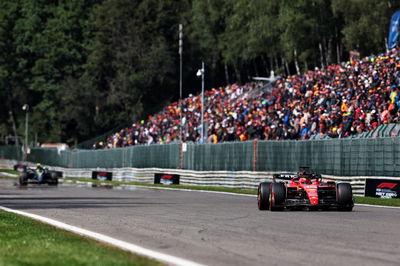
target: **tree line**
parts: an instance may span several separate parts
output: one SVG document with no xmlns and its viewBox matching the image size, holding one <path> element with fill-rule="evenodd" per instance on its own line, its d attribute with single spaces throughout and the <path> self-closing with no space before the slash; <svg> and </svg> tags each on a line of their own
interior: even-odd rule
<svg viewBox="0 0 400 266">
<path fill-rule="evenodd" d="M 393 0 L 182 0 L 76 0 L 72 1 L 28 0 L 1 0 L 0 5 L 0 121 L 0 143 L 5 142 L 5 136 L 24 136 L 26 111 L 21 109 L 24 104 L 29 104 L 29 139 L 41 142 L 64 142 L 74 144 L 113 129 L 144 118 L 148 114 L 156 112 L 167 103 L 179 99 L 178 25 L 183 24 L 183 97 L 199 91 L 201 84 L 196 74 L 203 60 L 206 65 L 206 88 L 233 83 L 245 83 L 255 76 L 269 76 L 272 71 L 280 75 L 300 74 L 306 70 L 348 60 L 348 51 L 357 50 L 363 56 L 384 52 L 391 15 L 400 8 L 400 2 Z"/>
</svg>

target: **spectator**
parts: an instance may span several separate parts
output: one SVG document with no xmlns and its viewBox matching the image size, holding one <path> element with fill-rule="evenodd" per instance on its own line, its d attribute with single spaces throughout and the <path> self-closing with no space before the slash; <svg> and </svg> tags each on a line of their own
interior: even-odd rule
<svg viewBox="0 0 400 266">
<path fill-rule="evenodd" d="M 317 68 L 313 71 L 308 71 L 303 75 L 297 75 L 279 79 L 272 90 L 263 90 L 260 83 L 249 83 L 242 86 L 235 84 L 224 87 L 214 88 L 204 93 L 204 121 L 208 124 L 206 141 L 211 143 L 255 139 L 277 140 L 288 139 L 307 139 L 311 137 L 320 137 L 342 138 L 372 130 L 382 124 L 399 122 L 400 98 L 398 91 L 400 76 L 400 57 L 398 49 L 388 53 L 342 63 L 338 65 L 331 65 L 324 69 Z M 171 103 L 158 113 L 143 120 L 108 137 L 103 144 L 99 142 L 94 145 L 95 149 L 124 147 L 133 145 L 169 143 L 180 140 L 180 114 L 183 118 L 182 129 L 182 141 L 200 142 L 201 114 L 201 96 L 191 94 L 183 100 L 181 109 L 177 102 Z"/>
</svg>

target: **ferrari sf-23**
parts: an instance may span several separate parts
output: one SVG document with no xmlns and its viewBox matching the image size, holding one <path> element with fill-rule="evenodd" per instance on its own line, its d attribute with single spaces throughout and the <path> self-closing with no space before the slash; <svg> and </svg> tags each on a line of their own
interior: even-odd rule
<svg viewBox="0 0 400 266">
<path fill-rule="evenodd" d="M 322 210 L 335 209 L 341 211 L 352 211 L 354 205 L 354 201 L 351 184 L 347 183 L 337 183 L 333 181 L 323 182 L 321 175 L 309 172 L 307 167 L 301 167 L 299 173 L 290 173 L 274 174 L 271 182 L 263 182 L 258 185 L 258 206 L 259 210 L 283 211 L 285 209 L 299 209 L 306 208 L 310 210 Z"/>
</svg>

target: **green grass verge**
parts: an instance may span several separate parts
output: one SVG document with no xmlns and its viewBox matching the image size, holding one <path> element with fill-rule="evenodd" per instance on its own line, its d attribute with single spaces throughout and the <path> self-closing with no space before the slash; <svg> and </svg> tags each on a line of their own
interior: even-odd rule
<svg viewBox="0 0 400 266">
<path fill-rule="evenodd" d="M 0 169 L 0 175 L 2 173 L 6 173 L 18 175 L 20 173 L 18 171 L 7 169 Z"/>
<path fill-rule="evenodd" d="M 381 198 L 367 197 L 356 196 L 358 197 L 355 197 L 355 202 L 361 204 L 379 205 L 382 206 L 391 206 L 400 207 L 400 199 L 396 198 L 392 199 Z"/>
<path fill-rule="evenodd" d="M 75 181 L 87 182 L 91 182 L 98 185 L 110 185 L 114 186 L 123 185 L 138 185 L 152 187 L 166 187 L 186 189 L 199 190 L 217 191 L 244 194 L 249 194 L 256 195 L 258 190 L 252 189 L 247 189 L 229 188 L 223 187 L 201 186 L 177 185 L 162 185 L 152 184 L 141 182 L 135 182 L 113 181 L 104 181 L 96 180 L 85 178 L 66 178 L 66 180 Z M 385 199 L 369 197 L 355 196 L 355 203 L 364 204 L 376 205 L 387 206 L 400 206 L 400 199 Z"/>
<path fill-rule="evenodd" d="M 145 266 L 162 265 L 161 263 L 133 254 L 69 232 L 14 214 L 0 210 L 0 265 L 55 265 L 59 266 L 82 265 L 141 265 Z"/>
</svg>

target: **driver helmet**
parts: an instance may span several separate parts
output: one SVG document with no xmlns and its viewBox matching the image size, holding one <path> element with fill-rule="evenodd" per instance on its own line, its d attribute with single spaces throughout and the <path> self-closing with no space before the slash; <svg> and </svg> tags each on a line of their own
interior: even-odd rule
<svg viewBox="0 0 400 266">
<path fill-rule="evenodd" d="M 310 181 L 311 180 L 307 177 L 301 177 L 300 180 L 301 183 L 309 183 Z"/>
</svg>

